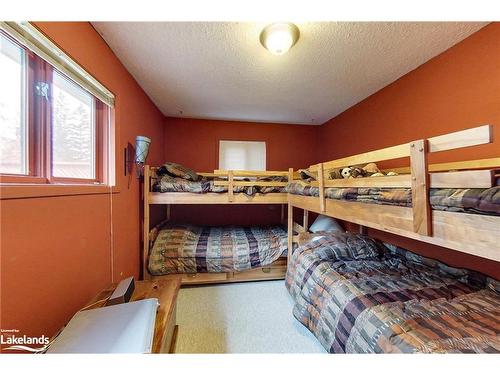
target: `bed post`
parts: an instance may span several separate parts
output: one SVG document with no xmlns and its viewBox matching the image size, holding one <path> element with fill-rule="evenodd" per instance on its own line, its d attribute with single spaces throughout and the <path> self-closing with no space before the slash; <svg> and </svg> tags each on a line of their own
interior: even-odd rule
<svg viewBox="0 0 500 375">
<path fill-rule="evenodd" d="M 308 210 L 304 209 L 303 214 L 303 229 L 306 234 L 308 231 L 309 217 L 308 213 L 310 212 Z"/>
<path fill-rule="evenodd" d="M 428 148 L 428 144 L 427 140 L 419 140 L 410 143 L 410 157 L 411 179 L 412 201 L 413 223 L 413 231 L 421 235 L 430 236 L 432 235 L 432 224 L 431 211 L 429 201 L 429 179 L 427 159 Z"/>
<path fill-rule="evenodd" d="M 320 210 L 323 214 L 326 211 L 325 204 L 324 185 L 324 168 L 323 163 L 320 163 L 318 167 L 318 178 L 319 192 L 320 206 Z"/>
<path fill-rule="evenodd" d="M 234 190 L 233 188 L 234 174 L 232 170 L 229 170 L 228 173 L 228 200 L 229 202 L 233 202 L 234 198 Z"/>
<path fill-rule="evenodd" d="M 148 261 L 149 251 L 149 243 L 150 207 L 149 203 L 150 183 L 150 169 L 149 165 L 144 165 L 143 198 L 143 215 L 144 213 L 143 222 L 143 246 L 142 269 L 142 278 L 145 280 L 150 278 L 147 265 Z"/>
<path fill-rule="evenodd" d="M 287 264 L 289 264 L 291 258 L 293 246 L 293 207 L 290 202 L 289 200 L 288 203 L 287 231 L 288 239 L 288 251 Z M 293 168 L 289 168 L 288 179 L 289 183 L 293 181 Z"/>
</svg>

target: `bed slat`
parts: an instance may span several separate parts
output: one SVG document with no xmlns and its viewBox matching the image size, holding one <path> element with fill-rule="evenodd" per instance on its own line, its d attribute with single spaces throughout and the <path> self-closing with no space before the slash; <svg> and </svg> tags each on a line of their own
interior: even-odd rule
<svg viewBox="0 0 500 375">
<path fill-rule="evenodd" d="M 491 132 L 491 126 L 489 125 L 482 126 L 455 132 L 439 136 L 428 138 L 429 152 L 437 152 L 472 146 L 480 145 L 489 143 L 492 141 Z"/>
<path fill-rule="evenodd" d="M 360 187 L 392 187 L 390 188 L 399 187 L 407 188 L 411 187 L 411 177 L 408 173 L 407 175 L 390 176 L 380 177 L 352 178 L 346 179 L 327 180 L 322 184 L 326 188 L 337 187 L 337 188 Z M 310 184 L 310 185 L 315 187 L 319 187 L 319 182 L 315 181 Z"/>
<path fill-rule="evenodd" d="M 470 160 L 465 161 L 430 164 L 428 167 L 429 172 L 439 172 L 459 170 L 473 170 L 495 168 L 500 168 L 500 158 L 490 158 L 486 159 Z M 383 170 L 385 172 L 393 171 L 399 173 L 410 173 L 410 167 L 400 167 L 396 168 L 392 168 Z"/>
<path fill-rule="evenodd" d="M 235 170 L 230 171 L 228 170 L 214 170 L 213 176 L 228 176 L 229 172 L 232 172 L 234 177 L 255 177 L 284 176 L 288 176 L 288 171 L 269 171 Z"/>
<path fill-rule="evenodd" d="M 454 172 L 432 173 L 430 175 L 430 188 L 489 188 L 494 186 L 495 172 L 494 170 L 476 170 L 474 171 L 460 171 Z"/>
<path fill-rule="evenodd" d="M 462 171 L 452 172 L 430 173 L 430 188 L 488 188 L 494 186 L 494 183 L 496 170 L 477 170 L 473 171 Z M 339 188 L 362 187 L 373 188 L 377 187 L 386 188 L 410 188 L 412 185 L 411 174 L 403 174 L 405 175 L 378 177 L 355 178 L 332 180 L 325 180 L 323 186 L 326 188 Z M 319 182 L 313 180 L 309 185 L 315 187 L 319 187 Z"/>
<path fill-rule="evenodd" d="M 280 187 L 287 187 L 287 182 L 262 181 L 243 181 L 233 180 L 232 186 L 249 186 Z M 214 181 L 214 185 L 217 186 L 229 186 L 229 181 Z"/>
<path fill-rule="evenodd" d="M 403 144 L 369 152 L 322 163 L 325 170 L 349 166 L 365 164 L 372 162 L 376 162 L 404 157 L 409 157 L 409 143 Z M 308 169 L 312 171 L 318 171 L 320 163 L 312 166 Z"/>
</svg>

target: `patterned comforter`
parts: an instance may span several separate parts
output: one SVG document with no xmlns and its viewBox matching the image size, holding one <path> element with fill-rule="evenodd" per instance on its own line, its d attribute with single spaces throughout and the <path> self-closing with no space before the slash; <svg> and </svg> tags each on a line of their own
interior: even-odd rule
<svg viewBox="0 0 500 375">
<path fill-rule="evenodd" d="M 152 275 L 162 275 L 172 273 L 222 272 L 242 271 L 265 266 L 275 261 L 281 256 L 287 256 L 287 233 L 282 227 L 207 227 L 179 226 L 161 229 L 158 233 L 149 257 L 149 270 Z"/>
<path fill-rule="evenodd" d="M 436 210 L 460 212 L 493 215 L 500 215 L 500 185 L 495 187 L 484 189 L 430 189 L 429 196 L 431 207 Z M 325 188 L 325 197 L 331 199 L 344 200 L 379 204 L 411 207 L 412 203 L 411 194 L 411 189 L 407 188 Z M 294 182 L 287 185 L 287 192 L 291 194 L 319 197 L 319 189 L 301 182 Z"/>
<path fill-rule="evenodd" d="M 286 285 L 295 302 L 293 315 L 313 333 L 329 353 L 379 353 L 450 352 L 455 353 L 500 352 L 500 283 L 483 275 L 468 270 L 452 268 L 433 260 L 422 257 L 402 249 L 377 243 L 367 237 L 348 233 L 340 233 L 315 240 L 297 249 L 293 254 L 286 278 Z"/>
<path fill-rule="evenodd" d="M 205 177 L 195 181 L 188 180 L 180 177 L 174 177 L 167 175 L 165 175 L 158 178 L 158 179 L 153 185 L 153 191 L 162 193 L 169 192 L 209 193 L 223 193 L 228 191 L 228 187 L 226 186 L 215 185 L 214 179 Z M 269 186 L 265 187 L 253 186 L 233 186 L 233 193 L 243 193 L 247 195 L 252 196 L 258 193 L 264 194 L 271 193 L 282 193 L 286 192 L 286 187 L 273 187 Z M 286 182 L 286 179 L 275 177 L 269 177 L 267 178 L 260 178 L 259 181 L 275 181 Z"/>
</svg>

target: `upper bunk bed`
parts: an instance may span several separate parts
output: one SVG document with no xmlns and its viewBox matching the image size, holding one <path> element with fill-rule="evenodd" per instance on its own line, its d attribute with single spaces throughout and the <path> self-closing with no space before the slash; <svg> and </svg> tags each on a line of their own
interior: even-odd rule
<svg viewBox="0 0 500 375">
<path fill-rule="evenodd" d="M 500 157 L 487 159 L 435 164 L 428 164 L 428 155 L 432 153 L 492 143 L 492 128 L 486 125 L 426 139 L 422 139 L 399 145 L 313 165 L 304 171 L 311 177 L 307 182 L 295 179 L 288 186 L 288 245 L 290 257 L 291 244 L 298 239 L 294 232 L 307 232 L 307 212 L 311 211 L 368 227 L 497 261 L 500 261 L 500 188 L 498 184 L 500 164 Z M 378 177 L 350 178 L 338 178 L 338 171 L 346 167 L 361 167 L 369 163 L 381 162 L 409 156 L 411 166 L 393 169 L 394 173 Z M 304 210 L 304 221 L 302 226 L 293 221 L 293 206 Z"/>
<path fill-rule="evenodd" d="M 200 178 L 197 182 L 183 179 L 167 182 L 168 186 L 162 193 L 160 186 L 162 177 L 158 172 L 161 167 L 151 167 L 146 165 L 144 169 L 144 204 L 151 204 L 287 204 L 286 186 L 293 178 L 288 171 L 259 171 L 237 170 L 216 170 L 212 173 L 196 173 Z M 172 176 L 164 176 L 169 178 Z"/>
</svg>

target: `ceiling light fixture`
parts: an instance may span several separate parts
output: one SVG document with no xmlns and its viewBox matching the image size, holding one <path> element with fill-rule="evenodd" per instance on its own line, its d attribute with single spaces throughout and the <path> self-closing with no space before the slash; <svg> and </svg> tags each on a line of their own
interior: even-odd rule
<svg viewBox="0 0 500 375">
<path fill-rule="evenodd" d="M 275 55 L 282 55 L 288 51 L 298 40 L 300 35 L 300 32 L 297 26 L 291 23 L 274 23 L 265 27 L 260 34 L 260 42 L 268 51 Z"/>
</svg>

